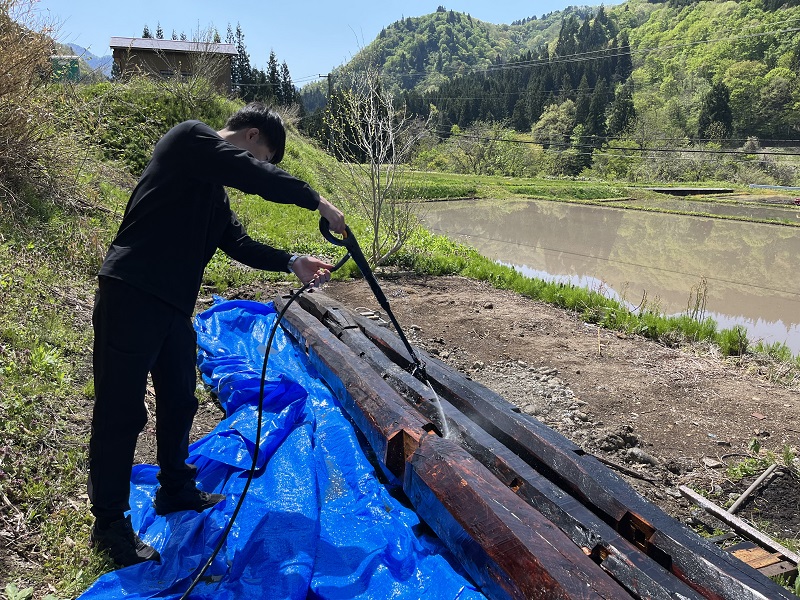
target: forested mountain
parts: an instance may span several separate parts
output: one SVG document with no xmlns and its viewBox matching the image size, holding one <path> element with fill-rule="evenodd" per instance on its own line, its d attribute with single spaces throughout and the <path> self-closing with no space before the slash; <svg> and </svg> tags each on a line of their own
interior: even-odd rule
<svg viewBox="0 0 800 600">
<path fill-rule="evenodd" d="M 465 13 L 455 12 L 440 6 L 436 13 L 415 17 L 408 17 L 385 27 L 374 41 L 360 51 L 343 70 L 358 68 L 368 62 L 380 65 L 387 84 L 392 88 L 406 90 L 431 91 L 444 84 L 452 78 L 490 67 L 499 61 L 507 61 L 527 50 L 535 50 L 557 38 L 563 17 L 570 15 L 585 17 L 597 10 L 587 7 L 570 7 L 564 10 L 526 18 L 508 25 L 497 25 L 478 20 Z M 313 110 L 324 102 L 326 83 L 316 83 L 303 87 L 303 99 L 307 109 Z M 342 68 L 333 73 L 334 81 Z"/>
<path fill-rule="evenodd" d="M 456 124 L 463 129 L 478 121 L 501 122 L 545 140 L 574 138 L 576 133 L 595 142 L 635 130 L 642 136 L 676 139 L 744 139 L 752 136 L 764 139 L 792 139 L 800 137 L 800 0 L 666 0 L 630 0 L 618 6 L 572 8 L 540 17 L 530 17 L 510 25 L 495 25 L 440 7 L 436 13 L 402 20 L 388 26 L 341 71 L 360 68 L 369 61 L 380 67 L 385 86 L 398 92 L 413 112 L 425 118 L 433 116 L 441 132 Z M 326 90 L 319 86 L 303 89 L 311 111 L 316 102 L 324 101 Z M 332 90 L 347 81 L 334 72 Z"/>
</svg>

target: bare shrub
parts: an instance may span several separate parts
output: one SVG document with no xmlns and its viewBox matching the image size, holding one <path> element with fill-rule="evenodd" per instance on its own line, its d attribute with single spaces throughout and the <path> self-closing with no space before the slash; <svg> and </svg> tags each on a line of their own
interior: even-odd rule
<svg viewBox="0 0 800 600">
<path fill-rule="evenodd" d="M 32 186 L 37 189 L 47 189 L 47 170 L 44 163 L 43 146 L 46 142 L 46 134 L 42 126 L 47 120 L 38 93 L 45 82 L 43 74 L 48 73 L 52 44 L 49 34 L 52 29 L 40 21 L 33 9 L 34 2 L 30 0 L 0 0 L 0 212 L 20 203 L 20 197 L 27 187 Z"/>
<path fill-rule="evenodd" d="M 409 186 L 408 171 L 404 168 L 416 143 L 426 134 L 425 124 L 407 115 L 404 106 L 396 106 L 393 95 L 384 87 L 378 68 L 372 63 L 360 70 L 345 74 L 348 83 L 336 95 L 328 109 L 326 120 L 331 150 L 338 159 L 337 164 L 351 185 L 351 197 L 342 198 L 369 222 L 371 239 L 367 258 L 372 265 L 380 265 L 400 249 L 417 226 L 416 204 Z"/>
</svg>

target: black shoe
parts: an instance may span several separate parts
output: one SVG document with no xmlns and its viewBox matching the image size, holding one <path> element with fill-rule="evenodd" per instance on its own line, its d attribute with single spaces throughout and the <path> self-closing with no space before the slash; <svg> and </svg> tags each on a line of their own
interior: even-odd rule
<svg viewBox="0 0 800 600">
<path fill-rule="evenodd" d="M 193 482 L 191 482 L 176 494 L 170 494 L 165 491 L 163 487 L 159 487 L 156 493 L 154 502 L 155 510 L 158 515 L 164 515 L 180 511 L 189 510 L 201 512 L 213 506 L 223 500 L 225 496 L 221 494 L 210 493 L 197 489 Z"/>
<path fill-rule="evenodd" d="M 133 530 L 130 516 L 113 522 L 106 528 L 98 528 L 96 523 L 93 528 L 90 537 L 90 546 L 108 555 L 117 565 L 125 567 L 141 563 L 150 560 L 160 562 L 160 555 L 155 549 L 143 542 Z"/>
</svg>

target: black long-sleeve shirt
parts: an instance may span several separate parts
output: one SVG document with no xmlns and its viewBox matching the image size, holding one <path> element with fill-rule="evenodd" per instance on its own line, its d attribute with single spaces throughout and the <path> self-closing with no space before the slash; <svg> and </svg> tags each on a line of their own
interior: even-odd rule
<svg viewBox="0 0 800 600">
<path fill-rule="evenodd" d="M 243 264 L 263 270 L 285 271 L 290 254 L 258 242 L 250 238 L 232 210 L 224 186 L 233 187 L 249 194 L 257 194 L 271 201 L 317 210 L 320 196 L 310 186 L 273 165 L 256 159 L 248 152 L 225 141 L 210 127 L 199 121 L 187 121 L 174 127 L 157 143 L 152 157 L 130 198 L 119 229 L 98 275 L 120 279 L 169 303 L 188 315 L 192 315 L 204 270 L 217 248 Z"/>
</svg>

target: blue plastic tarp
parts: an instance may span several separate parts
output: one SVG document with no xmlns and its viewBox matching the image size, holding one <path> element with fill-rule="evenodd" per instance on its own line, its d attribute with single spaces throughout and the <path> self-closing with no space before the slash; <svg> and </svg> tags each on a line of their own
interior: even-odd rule
<svg viewBox="0 0 800 600">
<path fill-rule="evenodd" d="M 375 473 L 340 405 L 296 343 L 279 327 L 269 356 L 257 471 L 237 518 L 216 559 L 191 594 L 191 598 L 220 600 L 239 598 L 475 599 L 484 597 L 465 577 L 445 547 L 425 530 L 415 513 L 398 501 Z M 218 300 L 215 305 L 195 318 L 198 339 L 198 363 L 204 382 L 213 388 L 227 416 L 211 433 L 190 446 L 190 459 L 198 468 L 198 487 L 227 495 L 225 501 L 202 513 L 180 512 L 163 517 L 155 514 L 152 503 L 157 486 L 155 465 L 135 465 L 131 483 L 131 518 L 138 535 L 162 554 L 161 563 L 149 562 L 103 574 L 80 598 L 84 600 L 116 598 L 180 598 L 211 555 L 242 493 L 251 466 L 256 440 L 258 398 L 265 344 L 277 316 L 273 304 Z"/>
</svg>

